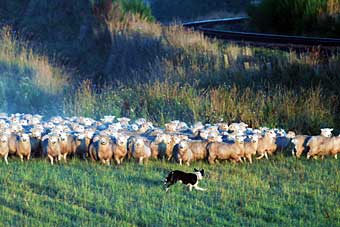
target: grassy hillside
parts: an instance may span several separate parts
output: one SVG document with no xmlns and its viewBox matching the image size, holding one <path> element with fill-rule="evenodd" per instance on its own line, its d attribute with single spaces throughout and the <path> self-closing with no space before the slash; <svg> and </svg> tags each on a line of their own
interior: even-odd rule
<svg viewBox="0 0 340 227">
<path fill-rule="evenodd" d="M 245 121 L 253 127 L 266 126 L 281 127 L 303 133 L 318 134 L 321 127 L 335 127 L 337 132 L 340 127 L 339 72 L 339 55 L 336 50 L 330 55 L 326 55 L 317 48 L 307 53 L 299 53 L 237 45 L 208 39 L 199 33 L 186 30 L 178 25 L 164 26 L 140 14 L 144 8 L 139 5 L 126 5 L 108 0 L 95 2 L 78 3 L 67 2 L 60 4 L 31 0 L 25 5 L 24 16 L 17 18 L 15 8 L 19 5 L 5 1 L 5 12 L 0 19 L 12 25 L 12 29 L 7 28 L 3 29 L 3 41 L 1 58 L 4 65 L 1 70 L 2 83 L 0 89 L 0 94 L 2 98 L 1 111 L 10 112 L 35 112 L 51 115 L 82 115 L 92 117 L 100 117 L 106 114 L 112 114 L 134 118 L 145 117 L 160 125 L 169 120 L 178 119 L 191 123 L 195 121 L 216 122 L 222 119 L 226 121 Z M 64 14 L 65 23 L 60 23 L 58 16 Z M 39 62 L 32 59 L 44 59 Z M 16 78 L 13 84 L 11 77 Z"/>
<path fill-rule="evenodd" d="M 247 164 L 243 165 L 223 164 L 212 166 L 201 163 L 194 164 L 198 167 L 203 167 L 207 172 L 207 176 L 199 185 L 204 188 L 208 188 L 207 192 L 190 191 L 182 185 L 174 185 L 169 192 L 165 193 L 161 182 L 166 174 L 172 169 L 179 168 L 174 164 L 159 162 L 150 162 L 145 166 L 140 166 L 134 163 L 125 163 L 121 166 L 110 167 L 78 161 L 52 166 L 45 161 L 33 161 L 22 163 L 10 160 L 9 166 L 0 165 L 1 177 L 1 185 L 0 222 L 6 226 L 54 226 L 58 225 L 75 226 L 113 225 L 126 226 L 276 226 L 340 226 L 340 207 L 338 202 L 340 198 L 340 165 L 339 161 L 331 159 L 317 161 L 297 160 L 280 155 L 269 161 L 259 161 L 252 165 Z M 187 171 L 192 171 L 193 167 L 182 167 Z"/>
</svg>

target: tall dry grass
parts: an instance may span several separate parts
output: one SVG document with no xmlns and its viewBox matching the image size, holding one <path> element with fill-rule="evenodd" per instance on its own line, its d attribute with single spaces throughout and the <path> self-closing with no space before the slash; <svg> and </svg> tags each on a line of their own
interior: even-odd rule
<svg viewBox="0 0 340 227">
<path fill-rule="evenodd" d="M 160 125 L 174 119 L 179 119 L 191 123 L 198 121 L 210 122 L 228 121 L 226 122 L 245 121 L 252 127 L 268 126 L 273 127 L 280 127 L 306 133 L 318 134 L 321 127 L 337 127 L 334 100 L 338 105 L 339 100 L 328 99 L 323 89 L 319 88 L 302 89 L 297 91 L 278 86 L 270 87 L 266 90 L 258 90 L 249 87 L 243 88 L 236 85 L 229 87 L 224 86 L 208 89 L 199 89 L 187 84 L 172 83 L 168 81 L 143 84 L 138 84 L 133 86 L 103 89 L 102 91 L 95 90 L 89 81 L 85 81 L 75 94 L 66 99 L 65 108 L 67 115 L 80 115 L 101 117 L 109 113 L 133 118 L 144 117 L 149 119 Z"/>
<path fill-rule="evenodd" d="M 1 100 L 3 100 L 2 105 L 0 105 L 0 109 L 7 112 L 20 111 L 37 111 L 40 113 L 52 114 L 60 111 L 62 100 L 62 96 L 68 85 L 68 78 L 60 68 L 52 66 L 48 58 L 46 57 L 33 54 L 32 50 L 26 47 L 24 43 L 19 40 L 19 38 L 14 35 L 9 27 L 5 27 L 0 33 L 0 78 L 1 76 L 0 88 Z"/>
</svg>

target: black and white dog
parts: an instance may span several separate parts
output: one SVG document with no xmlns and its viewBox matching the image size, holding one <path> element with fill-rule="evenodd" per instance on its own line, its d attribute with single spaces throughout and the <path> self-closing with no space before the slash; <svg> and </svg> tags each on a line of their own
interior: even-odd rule
<svg viewBox="0 0 340 227">
<path fill-rule="evenodd" d="M 203 179 L 204 173 L 204 169 L 199 170 L 195 169 L 194 168 L 194 173 L 188 173 L 178 170 L 171 171 L 168 175 L 164 180 L 164 185 L 166 185 L 166 192 L 168 191 L 170 186 L 175 184 L 176 182 L 180 182 L 188 186 L 190 191 L 192 191 L 192 187 L 193 188 L 197 189 L 195 190 L 206 191 L 207 189 L 200 188 L 198 185 L 198 181 L 202 179 Z"/>
</svg>

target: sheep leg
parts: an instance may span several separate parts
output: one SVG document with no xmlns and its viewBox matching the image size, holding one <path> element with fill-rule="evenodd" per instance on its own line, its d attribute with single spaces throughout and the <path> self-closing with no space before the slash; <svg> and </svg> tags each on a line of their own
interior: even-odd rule
<svg viewBox="0 0 340 227">
<path fill-rule="evenodd" d="M 295 157 L 295 150 L 293 148 L 291 152 L 293 157 L 294 155 Z"/>
<path fill-rule="evenodd" d="M 179 163 L 182 167 L 182 159 L 179 159 Z"/>
<path fill-rule="evenodd" d="M 202 191 L 206 191 L 207 189 L 200 188 L 198 185 L 194 185 L 194 188 L 197 190 Z"/>
<path fill-rule="evenodd" d="M 187 166 L 190 166 L 190 162 L 188 160 L 186 163 Z"/>
<path fill-rule="evenodd" d="M 247 155 L 247 158 L 251 165 L 252 163 L 252 158 L 250 154 L 248 157 Z"/>
<path fill-rule="evenodd" d="M 335 154 L 334 158 L 337 159 L 337 154 Z"/>
<path fill-rule="evenodd" d="M 139 160 L 138 164 L 139 163 L 141 166 L 143 163 L 143 157 L 140 157 Z"/>
<path fill-rule="evenodd" d="M 210 157 L 208 159 L 209 164 L 214 164 L 214 159 Z"/>
<path fill-rule="evenodd" d="M 63 158 L 66 164 L 67 162 L 67 154 L 68 153 L 64 154 Z"/>
<path fill-rule="evenodd" d="M 261 154 L 260 156 L 255 159 L 259 160 L 262 159 L 265 155 L 266 154 Z"/>
<path fill-rule="evenodd" d="M 8 155 L 7 153 L 4 157 L 5 162 L 8 166 Z"/>
<path fill-rule="evenodd" d="M 53 157 L 49 155 L 48 156 L 48 157 L 50 160 L 51 165 L 53 165 Z"/>
<path fill-rule="evenodd" d="M 264 153 L 266 154 L 264 154 L 267 160 L 269 159 L 268 156 L 267 152 Z"/>
<path fill-rule="evenodd" d="M 120 166 L 120 159 L 119 158 L 115 158 L 115 160 L 118 166 L 119 164 Z"/>
<path fill-rule="evenodd" d="M 22 159 L 24 158 L 23 155 L 20 154 L 19 156 L 21 160 L 21 162 L 25 161 Z"/>
<path fill-rule="evenodd" d="M 232 159 L 229 160 L 234 164 L 238 163 L 237 162 L 236 160 Z"/>
</svg>

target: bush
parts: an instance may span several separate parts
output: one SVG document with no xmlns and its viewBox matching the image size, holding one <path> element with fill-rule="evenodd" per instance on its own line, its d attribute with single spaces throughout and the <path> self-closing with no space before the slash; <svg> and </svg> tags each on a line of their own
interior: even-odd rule
<svg viewBox="0 0 340 227">
<path fill-rule="evenodd" d="M 260 31 L 265 32 L 271 32 L 288 34 L 307 35 L 317 35 L 322 36 L 327 35 L 336 37 L 338 36 L 340 22 L 339 18 L 340 12 L 340 0 L 263 0 L 260 4 L 251 6 L 248 11 L 253 23 L 257 26 Z"/>
</svg>

